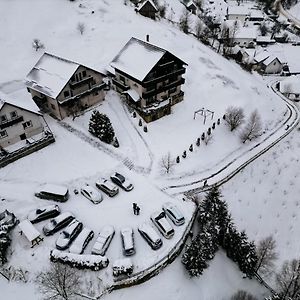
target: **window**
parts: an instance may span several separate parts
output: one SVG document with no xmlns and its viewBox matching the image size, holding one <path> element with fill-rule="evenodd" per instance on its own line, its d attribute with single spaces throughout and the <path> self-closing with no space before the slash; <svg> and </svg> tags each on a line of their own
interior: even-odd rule
<svg viewBox="0 0 300 300">
<path fill-rule="evenodd" d="M 173 88 L 169 90 L 169 94 L 175 93 L 176 91 L 176 87 Z"/>
<path fill-rule="evenodd" d="M 7 136 L 7 134 L 6 130 L 2 130 L 1 132 L 0 130 L 0 138 L 8 137 Z"/>
<path fill-rule="evenodd" d="M 1 115 L 0 118 L 1 123 L 4 122 L 8 121 L 7 120 L 7 119 L 6 115 Z"/>
<path fill-rule="evenodd" d="M 27 90 L 30 94 L 30 90 L 27 86 Z"/>
<path fill-rule="evenodd" d="M 82 76 L 85 77 L 86 77 L 86 73 L 85 69 L 82 73 Z"/>
<path fill-rule="evenodd" d="M 81 81 L 82 80 L 82 76 L 80 72 L 79 74 L 79 80 Z"/>
<path fill-rule="evenodd" d="M 69 97 L 70 94 L 69 91 L 64 91 L 64 96 L 65 98 Z"/>
<path fill-rule="evenodd" d="M 121 75 L 119 76 L 121 83 L 122 81 L 125 85 L 125 77 Z"/>
<path fill-rule="evenodd" d="M 22 124 L 24 129 L 34 126 L 32 124 L 32 121 L 30 120 L 28 121 L 27 121 Z"/>
<path fill-rule="evenodd" d="M 13 119 L 17 117 L 18 117 L 17 111 L 14 111 L 10 113 L 11 118 Z"/>
<path fill-rule="evenodd" d="M 56 110 L 56 109 L 55 105 L 51 104 L 51 108 L 54 110 Z"/>
<path fill-rule="evenodd" d="M 75 78 L 74 74 L 71 78 L 71 82 L 74 82 Z"/>
</svg>

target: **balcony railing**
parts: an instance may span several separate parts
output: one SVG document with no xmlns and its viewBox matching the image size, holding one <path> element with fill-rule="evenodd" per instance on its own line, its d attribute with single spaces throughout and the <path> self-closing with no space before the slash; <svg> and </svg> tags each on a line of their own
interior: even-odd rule
<svg viewBox="0 0 300 300">
<path fill-rule="evenodd" d="M 181 68 L 179 69 L 173 70 L 170 72 L 166 74 L 160 75 L 162 74 L 157 74 L 154 78 L 150 79 L 147 81 L 143 83 L 143 86 L 147 88 L 147 86 L 155 84 L 159 82 L 161 82 L 166 80 L 173 76 L 178 75 L 176 76 L 184 74 L 186 70 L 184 69 L 186 68 Z"/>
<path fill-rule="evenodd" d="M 70 88 L 73 89 L 79 88 L 80 87 L 93 81 L 93 77 L 91 76 L 89 77 L 88 77 L 76 82 L 70 82 L 69 85 L 70 83 Z"/>
<path fill-rule="evenodd" d="M 178 86 L 182 84 L 184 84 L 185 80 L 186 79 L 182 78 L 178 80 L 162 86 L 156 89 L 152 89 L 143 93 L 141 97 L 145 99 L 151 97 L 160 93 L 166 91 L 170 89 Z"/>
<path fill-rule="evenodd" d="M 112 81 L 113 84 L 124 91 L 127 91 L 130 87 L 119 81 L 113 78 Z"/>
<path fill-rule="evenodd" d="M 3 122 L 0 123 L 0 129 L 2 130 L 11 126 L 19 123 L 24 121 L 24 120 L 23 116 L 20 116 L 16 117 L 7 121 Z"/>
</svg>

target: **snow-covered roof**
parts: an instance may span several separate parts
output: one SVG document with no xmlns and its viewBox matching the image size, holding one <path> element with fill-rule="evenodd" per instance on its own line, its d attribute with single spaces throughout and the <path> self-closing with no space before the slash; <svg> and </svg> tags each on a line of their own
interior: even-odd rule
<svg viewBox="0 0 300 300">
<path fill-rule="evenodd" d="M 280 82 L 280 86 L 279 88 L 280 92 L 285 93 L 289 93 L 300 94 L 300 76 L 298 75 L 294 75 L 292 76 L 287 78 Z"/>
<path fill-rule="evenodd" d="M 256 40 L 257 42 L 266 43 L 275 43 L 276 41 L 269 36 L 257 36 Z"/>
<path fill-rule="evenodd" d="M 22 232 L 30 242 L 34 241 L 36 239 L 40 236 L 40 232 L 35 228 L 29 220 L 24 220 L 20 222 L 18 226 Z"/>
<path fill-rule="evenodd" d="M 156 11 L 158 11 L 158 8 L 157 7 L 152 0 L 146 0 L 144 1 L 138 5 L 137 10 L 139 11 L 143 8 L 146 3 L 147 3 L 151 4 Z"/>
<path fill-rule="evenodd" d="M 39 109 L 32 99 L 28 100 L 29 99 L 25 99 L 25 100 L 18 97 L 11 97 L 8 95 L 0 91 L 0 111 L 6 102 L 7 103 L 34 113 L 40 115 L 39 110 Z"/>
<path fill-rule="evenodd" d="M 140 100 L 140 96 L 139 95 L 135 90 L 131 89 L 122 93 L 127 94 L 128 94 L 134 102 L 138 102 Z"/>
<path fill-rule="evenodd" d="M 262 11 L 260 10 L 250 10 L 250 18 L 254 18 L 258 19 L 259 18 L 264 19 L 264 15 Z"/>
<path fill-rule="evenodd" d="M 249 15 L 249 9 L 243 6 L 228 6 L 228 15 Z"/>
<path fill-rule="evenodd" d="M 255 56 L 254 58 L 257 63 L 259 63 L 266 59 L 270 56 L 270 54 L 267 50 L 263 50 L 265 51 L 258 52 Z"/>
<path fill-rule="evenodd" d="M 48 53 L 44 53 L 41 57 L 36 64 L 28 74 L 26 78 L 26 85 L 31 88 L 44 94 L 52 98 L 56 98 L 67 83 L 80 65 L 74 62 Z"/>
<path fill-rule="evenodd" d="M 146 42 L 139 40 L 135 38 L 131 38 L 118 54 L 113 60 L 111 64 L 115 69 L 118 69 L 141 81 L 143 80 L 155 65 L 163 56 L 166 52 L 166 50 L 152 45 Z"/>
<path fill-rule="evenodd" d="M 244 27 L 239 27 L 235 35 L 234 36 L 235 39 L 256 39 L 257 33 L 255 29 L 254 28 Z"/>
<path fill-rule="evenodd" d="M 168 51 L 162 48 L 156 46 L 147 42 L 140 40 L 136 38 L 132 37 L 121 50 L 113 60 L 111 63 L 112 67 L 121 71 L 127 74 L 140 81 L 143 81 L 147 75 L 163 56 Z"/>
<path fill-rule="evenodd" d="M 264 64 L 266 66 L 267 66 L 273 62 L 273 61 L 277 59 L 280 63 L 280 60 L 276 57 L 277 56 L 271 55 L 261 63 Z"/>
<path fill-rule="evenodd" d="M 45 191 L 46 192 L 55 194 L 60 195 L 64 195 L 68 192 L 68 188 L 62 185 L 50 184 L 45 184 L 38 188 L 37 192 Z"/>
</svg>

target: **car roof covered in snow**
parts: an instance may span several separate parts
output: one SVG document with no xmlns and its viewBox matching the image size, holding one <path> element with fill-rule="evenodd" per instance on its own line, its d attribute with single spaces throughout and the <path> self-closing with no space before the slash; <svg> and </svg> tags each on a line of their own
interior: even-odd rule
<svg viewBox="0 0 300 300">
<path fill-rule="evenodd" d="M 80 65 L 74 62 L 57 56 L 49 53 L 44 53 L 32 69 L 28 74 L 26 78 L 26 83 L 27 87 L 31 88 L 44 94 L 52 98 L 56 98 L 67 83 Z"/>
<path fill-rule="evenodd" d="M 228 15 L 249 15 L 249 9 L 247 7 L 241 6 L 228 6 Z"/>
<path fill-rule="evenodd" d="M 50 184 L 45 184 L 38 188 L 37 192 L 44 192 L 51 193 L 64 196 L 68 191 L 68 188 L 62 185 Z"/>
<path fill-rule="evenodd" d="M 33 100 L 23 99 L 22 99 L 18 97 L 12 97 L 0 91 L 0 110 L 1 110 L 5 103 L 10 104 L 14 106 L 40 115 L 38 106 L 35 104 Z"/>
<path fill-rule="evenodd" d="M 140 40 L 136 38 L 132 37 L 121 50 L 113 60 L 111 63 L 112 67 L 121 71 L 142 82 L 148 74 L 164 55 L 168 51 L 164 49 L 144 41 Z"/>
</svg>

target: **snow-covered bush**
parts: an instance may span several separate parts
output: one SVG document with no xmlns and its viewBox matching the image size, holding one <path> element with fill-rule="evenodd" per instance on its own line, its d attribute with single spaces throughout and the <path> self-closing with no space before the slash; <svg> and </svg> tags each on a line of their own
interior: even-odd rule
<svg viewBox="0 0 300 300">
<path fill-rule="evenodd" d="M 94 110 L 90 119 L 89 126 L 89 132 L 100 139 L 102 141 L 106 143 L 111 143 L 113 140 L 115 135 L 114 130 L 110 121 L 108 117 L 104 114 L 103 114 L 96 110 Z"/>
<path fill-rule="evenodd" d="M 96 271 L 107 267 L 109 263 L 109 261 L 107 257 L 98 255 L 92 255 L 76 254 L 64 252 L 55 249 L 50 251 L 50 260 L 53 262 L 60 262 L 79 269 L 88 269 Z"/>
</svg>

